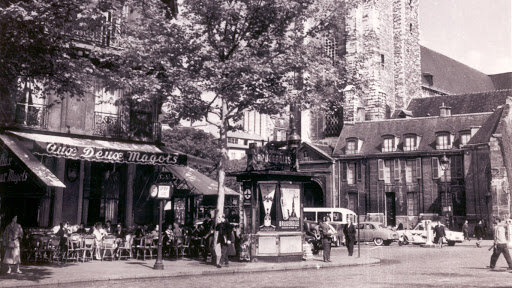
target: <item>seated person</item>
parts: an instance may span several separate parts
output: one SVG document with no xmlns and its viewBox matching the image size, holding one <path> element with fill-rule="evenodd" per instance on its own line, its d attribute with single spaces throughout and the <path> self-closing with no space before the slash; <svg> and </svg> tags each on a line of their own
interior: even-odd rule
<svg viewBox="0 0 512 288">
<path fill-rule="evenodd" d="M 81 234 L 86 234 L 87 232 L 85 228 L 84 229 L 84 224 L 82 223 L 80 224 L 79 224 L 77 229 L 76 232 L 76 233 Z"/>
</svg>

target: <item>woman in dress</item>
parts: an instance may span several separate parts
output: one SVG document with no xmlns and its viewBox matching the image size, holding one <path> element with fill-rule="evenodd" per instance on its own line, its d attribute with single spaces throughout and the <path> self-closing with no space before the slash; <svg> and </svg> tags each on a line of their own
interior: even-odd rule
<svg viewBox="0 0 512 288">
<path fill-rule="evenodd" d="M 21 226 L 17 222 L 17 216 L 14 216 L 10 224 L 6 228 L 4 232 L 4 240 L 6 244 L 5 249 L 5 253 L 3 263 L 8 265 L 8 269 L 7 274 L 11 274 L 11 265 L 16 265 L 16 273 L 22 273 L 19 268 L 20 260 L 20 241 L 23 236 L 23 231 Z"/>
</svg>

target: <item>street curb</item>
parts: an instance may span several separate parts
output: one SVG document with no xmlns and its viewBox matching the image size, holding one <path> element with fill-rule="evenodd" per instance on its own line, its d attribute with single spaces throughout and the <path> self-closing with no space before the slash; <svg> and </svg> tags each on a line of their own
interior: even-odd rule
<svg viewBox="0 0 512 288">
<path fill-rule="evenodd" d="M 320 269 L 325 269 L 345 267 L 350 267 L 366 265 L 373 265 L 381 263 L 380 259 L 374 258 L 369 258 L 357 263 L 326 263 L 318 261 L 320 263 L 309 263 L 289 266 L 285 263 L 275 263 L 269 262 L 268 265 L 256 267 L 224 267 L 220 269 L 214 270 L 209 269 L 205 270 L 192 270 L 184 272 L 170 273 L 162 271 L 162 272 L 155 275 L 147 275 L 141 276 L 133 275 L 129 277 L 111 275 L 107 277 L 95 277 L 92 279 L 71 280 L 61 279 L 56 279 L 52 281 L 43 281 L 35 283 L 16 283 L 4 285 L 0 284 L 0 287 L 15 287 L 50 286 L 89 282 L 89 283 L 100 282 L 126 280 L 141 280 L 146 279 L 169 278 L 200 275 L 202 276 L 215 275 L 264 272 L 275 271 L 288 271 L 297 270 Z"/>
</svg>

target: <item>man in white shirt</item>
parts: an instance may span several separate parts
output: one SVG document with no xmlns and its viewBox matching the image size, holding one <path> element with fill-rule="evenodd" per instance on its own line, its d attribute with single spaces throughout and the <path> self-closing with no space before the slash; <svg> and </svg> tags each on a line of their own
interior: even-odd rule
<svg viewBox="0 0 512 288">
<path fill-rule="evenodd" d="M 499 218 L 496 219 L 497 224 L 495 225 L 494 232 L 494 248 L 493 253 L 491 257 L 490 264 L 489 268 L 494 269 L 499 256 L 503 253 L 509 268 L 507 269 L 512 270 L 512 262 L 507 245 L 506 228 L 507 230 L 505 221 L 501 222 Z"/>
</svg>

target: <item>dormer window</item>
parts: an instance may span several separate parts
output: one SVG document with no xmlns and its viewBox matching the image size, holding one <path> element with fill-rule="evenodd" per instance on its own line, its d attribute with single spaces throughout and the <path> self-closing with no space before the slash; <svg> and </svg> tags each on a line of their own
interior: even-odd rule
<svg viewBox="0 0 512 288">
<path fill-rule="evenodd" d="M 412 151 L 417 150 L 417 136 L 413 134 L 409 134 L 404 136 L 403 149 L 405 151 Z"/>
<path fill-rule="evenodd" d="M 441 150 L 447 149 L 451 149 L 452 147 L 452 136 L 450 133 L 446 132 L 440 132 L 436 134 L 436 149 Z"/>
<path fill-rule="evenodd" d="M 467 144 L 471 138 L 471 132 L 469 131 L 464 131 L 460 132 L 460 145 L 462 146 Z"/>
<path fill-rule="evenodd" d="M 346 142 L 346 154 L 356 154 L 358 150 L 358 139 L 354 138 L 348 138 Z"/>
<path fill-rule="evenodd" d="M 396 151 L 396 141 L 397 143 L 395 136 L 391 135 L 387 135 L 383 137 L 382 152 L 391 152 Z"/>
</svg>

